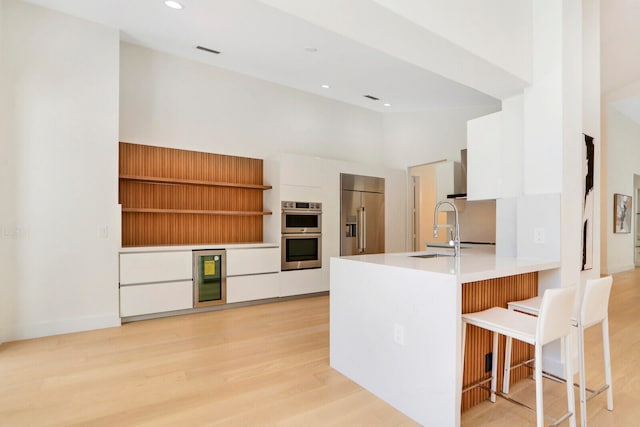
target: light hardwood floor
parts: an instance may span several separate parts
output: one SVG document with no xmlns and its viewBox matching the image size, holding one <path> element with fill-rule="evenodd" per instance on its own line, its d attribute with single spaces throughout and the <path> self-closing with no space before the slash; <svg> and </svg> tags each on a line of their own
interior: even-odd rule
<svg viewBox="0 0 640 427">
<path fill-rule="evenodd" d="M 127 324 L 121 327 L 3 344 L 0 348 L 0 426 L 145 425 L 149 426 L 204 425 L 244 426 L 264 425 L 305 426 L 412 426 L 417 424 L 341 375 L 328 367 L 328 297 L 317 297 L 272 304 Z M 589 426 L 640 426 L 640 375 L 636 366 L 640 360 L 640 270 L 615 275 L 610 310 L 615 412 L 607 412 L 604 394 L 589 402 Z M 499 399 L 497 404 L 485 402 L 464 413 L 462 426 L 534 426 L 534 414 Z M 597 384 L 602 376 L 600 331 L 593 327 L 587 334 L 588 350 L 587 359 L 588 381 Z M 562 385 L 546 382 L 546 409 L 553 415 L 563 411 L 564 389 Z M 533 383 L 525 379 L 512 392 L 533 402 Z"/>
</svg>

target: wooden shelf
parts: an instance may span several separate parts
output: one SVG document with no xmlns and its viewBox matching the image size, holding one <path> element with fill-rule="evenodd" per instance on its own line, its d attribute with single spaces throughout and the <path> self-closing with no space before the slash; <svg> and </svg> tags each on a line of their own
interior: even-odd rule
<svg viewBox="0 0 640 427">
<path fill-rule="evenodd" d="M 214 182 L 198 180 L 192 180 L 171 178 L 128 175 L 120 175 L 120 179 L 130 181 L 142 182 L 172 185 L 181 185 L 179 184 L 205 186 L 222 187 L 241 188 L 250 189 L 267 190 L 272 189 L 272 186 L 259 185 L 221 182 Z"/>
<path fill-rule="evenodd" d="M 121 142 L 119 146 L 119 202 L 122 207 L 122 246 L 152 246 L 198 244 L 210 242 L 240 243 L 262 241 L 265 216 L 273 214 L 264 208 L 264 191 L 273 188 L 263 184 L 263 161 L 259 159 L 141 145 Z"/>
<path fill-rule="evenodd" d="M 210 210 L 197 210 L 175 209 L 138 208 L 122 208 L 122 213 L 152 213 L 175 214 L 189 214 L 210 215 L 233 216 L 255 216 L 272 215 L 272 212 L 268 211 L 261 212 L 247 211 L 232 211 Z"/>
</svg>

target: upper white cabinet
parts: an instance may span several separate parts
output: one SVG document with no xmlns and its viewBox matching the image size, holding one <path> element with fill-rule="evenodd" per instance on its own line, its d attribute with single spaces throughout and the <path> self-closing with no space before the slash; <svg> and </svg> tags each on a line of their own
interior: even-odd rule
<svg viewBox="0 0 640 427">
<path fill-rule="evenodd" d="M 484 116 L 467 122 L 467 200 L 476 200 L 493 199 L 518 196 L 521 192 L 523 163 L 522 158 L 523 136 L 521 100 L 515 99 L 507 104 L 503 103 L 503 111 Z"/>
<path fill-rule="evenodd" d="M 467 122 L 467 200 L 477 200 L 499 198 L 502 185 L 501 159 L 502 131 L 502 112 L 497 112 Z"/>
</svg>

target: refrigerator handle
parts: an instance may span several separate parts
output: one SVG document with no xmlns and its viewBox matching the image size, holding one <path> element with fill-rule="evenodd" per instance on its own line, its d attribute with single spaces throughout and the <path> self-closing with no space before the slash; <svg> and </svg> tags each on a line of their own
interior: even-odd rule
<svg viewBox="0 0 640 427">
<path fill-rule="evenodd" d="M 358 253 L 364 252 L 364 238 L 363 240 L 364 232 L 364 207 L 358 207 L 358 217 L 357 234 L 358 232 L 357 241 L 357 245 Z"/>
<path fill-rule="evenodd" d="M 362 240 L 363 242 L 362 247 L 362 251 L 366 253 L 366 231 L 367 227 L 366 214 L 365 207 L 362 207 L 363 223 L 363 227 Z"/>
<path fill-rule="evenodd" d="M 356 223 L 355 231 L 356 243 L 356 249 L 359 254 L 361 249 L 360 242 L 360 234 L 361 230 L 360 229 L 361 225 L 361 221 L 360 208 L 357 208 Z"/>
<path fill-rule="evenodd" d="M 359 207 L 358 210 L 357 222 L 356 227 L 356 249 L 358 249 L 358 253 L 362 253 L 362 207 Z"/>
</svg>

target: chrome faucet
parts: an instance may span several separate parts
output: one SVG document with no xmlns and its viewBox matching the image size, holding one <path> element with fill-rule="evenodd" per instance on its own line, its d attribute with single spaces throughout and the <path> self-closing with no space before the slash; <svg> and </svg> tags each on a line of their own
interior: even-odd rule
<svg viewBox="0 0 640 427">
<path fill-rule="evenodd" d="M 451 228 L 454 226 L 447 224 L 438 224 L 438 214 L 440 207 L 444 204 L 448 204 L 453 208 L 455 215 L 455 237 L 449 241 L 449 245 L 454 247 L 454 256 L 459 258 L 460 254 L 460 245 L 459 222 L 458 211 L 455 205 L 451 202 L 447 200 L 442 200 L 437 203 L 434 210 L 434 216 L 433 235 L 434 239 L 438 237 L 438 228 Z"/>
</svg>

